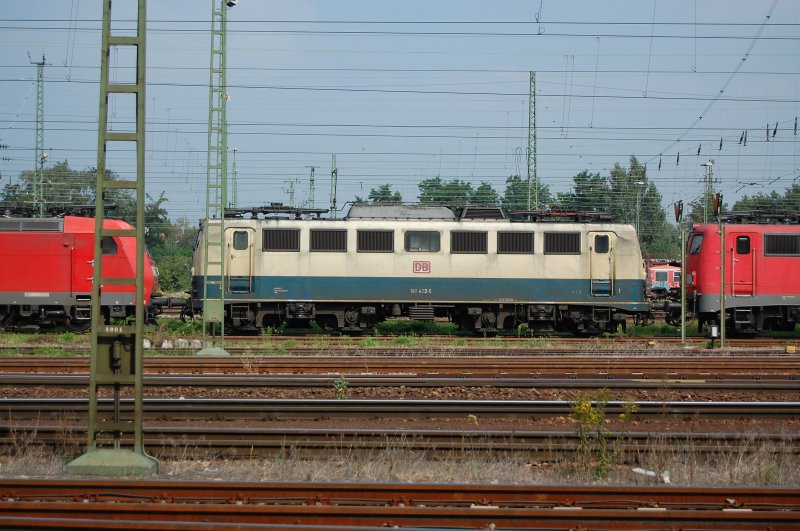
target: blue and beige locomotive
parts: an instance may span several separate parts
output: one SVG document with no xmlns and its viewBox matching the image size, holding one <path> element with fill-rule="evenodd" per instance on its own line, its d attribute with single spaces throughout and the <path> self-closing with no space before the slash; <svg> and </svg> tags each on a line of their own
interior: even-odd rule
<svg viewBox="0 0 800 531">
<path fill-rule="evenodd" d="M 343 219 L 322 218 L 320 210 L 311 212 L 275 204 L 263 208 L 226 211 L 223 245 L 203 246 L 205 229 L 219 238 L 220 219 L 202 222 L 193 258 L 192 301 L 190 308 L 195 314 L 202 311 L 204 292 L 211 299 L 223 299 L 226 328 L 235 331 L 256 330 L 286 322 L 300 324 L 314 321 L 323 328 L 345 332 L 368 331 L 381 321 L 393 318 L 428 320 L 446 318 L 472 332 L 493 334 L 513 330 L 523 323 L 533 332 L 550 330 L 586 334 L 617 331 L 630 318 L 650 311 L 645 295 L 645 274 L 635 228 L 597 217 L 528 212 L 523 220 L 506 219 L 498 209 L 464 208 L 458 216 L 446 207 L 414 205 L 353 205 Z M 205 289 L 204 264 L 217 264 L 209 278 Z"/>
</svg>

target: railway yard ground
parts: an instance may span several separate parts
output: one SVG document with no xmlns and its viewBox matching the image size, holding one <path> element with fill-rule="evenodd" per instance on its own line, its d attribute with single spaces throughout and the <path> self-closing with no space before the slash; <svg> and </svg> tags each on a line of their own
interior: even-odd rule
<svg viewBox="0 0 800 531">
<path fill-rule="evenodd" d="M 611 529 L 670 528 L 679 516 L 704 529 L 782 529 L 800 526 L 800 339 L 730 340 L 725 349 L 710 349 L 705 339 L 625 338 L 598 339 L 526 338 L 255 336 L 225 338 L 230 357 L 195 357 L 192 343 L 168 337 L 153 338 L 144 358 L 144 440 L 147 451 L 161 460 L 160 474 L 141 483 L 142 500 L 121 491 L 138 483 L 132 479 L 109 486 L 98 480 L 77 480 L 66 473 L 65 464 L 85 450 L 90 336 L 67 334 L 6 334 L 0 346 L 0 405 L 3 419 L 0 431 L 0 497 L 0 526 L 50 525 L 55 517 L 67 528 L 89 520 L 95 526 L 109 525 L 101 516 L 110 499 L 116 509 L 161 495 L 167 507 L 142 520 L 135 506 L 118 523 L 120 529 L 158 528 L 158 517 L 172 522 L 169 512 L 188 529 L 201 529 L 200 521 L 233 526 L 248 523 L 323 522 L 327 525 L 423 527 L 427 525 L 493 529 L 547 525 Z M 249 506 L 233 518 L 198 493 L 173 495 L 167 489 L 208 484 L 239 487 L 235 494 L 223 494 L 222 505 Z M 472 511 L 456 510 L 449 521 L 442 512 L 459 504 L 419 491 L 436 483 L 464 487 Z M 63 504 L 41 519 L 22 518 L 31 503 L 47 504 L 64 497 L 81 502 Z M 386 484 L 394 486 L 391 497 L 324 491 Z M 278 504 L 267 488 L 274 482 L 308 490 Z M 492 490 L 505 487 L 536 492 L 535 499 L 510 501 Z M 683 512 L 655 495 L 666 496 L 680 485 Z M 647 507 L 670 512 L 660 520 L 636 519 Z M 197 517 L 177 516 L 187 504 L 206 504 Z M 111 414 L 112 393 L 101 393 L 100 414 Z M 131 395 L 123 388 L 120 405 L 123 414 L 131 410 Z M 772 504 L 782 507 L 777 515 L 751 513 Z M 757 510 L 754 492 L 774 494 Z M 720 489 L 714 502 L 699 501 L 702 493 Z M 581 509 L 581 517 L 562 512 Z M 493 520 L 485 512 L 498 509 Z"/>
</svg>

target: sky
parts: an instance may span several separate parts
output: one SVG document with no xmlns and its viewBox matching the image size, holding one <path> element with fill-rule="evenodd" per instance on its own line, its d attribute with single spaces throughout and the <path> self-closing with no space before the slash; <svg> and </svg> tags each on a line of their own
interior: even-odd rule
<svg viewBox="0 0 800 531">
<path fill-rule="evenodd" d="M 338 167 L 337 208 L 387 182 L 407 201 L 417 201 L 419 181 L 435 177 L 490 184 L 502 195 L 508 175 L 528 175 L 530 72 L 536 71 L 536 175 L 553 193 L 570 191 L 574 175 L 583 170 L 606 175 L 615 163 L 626 165 L 631 154 L 639 158 L 667 204 L 694 200 L 702 194 L 707 160 L 713 160 L 714 189 L 730 204 L 743 195 L 780 191 L 800 181 L 797 123 L 800 105 L 800 2 L 789 0 L 671 0 L 591 1 L 453 0 L 389 2 L 358 0 L 242 0 L 228 12 L 227 59 L 229 164 L 230 189 L 235 176 L 237 207 L 252 207 L 274 202 L 319 208 L 330 208 L 332 154 Z M 15 180 L 21 171 L 33 169 L 35 157 L 36 66 L 44 54 L 44 147 L 50 163 L 67 160 L 74 170 L 97 165 L 101 0 L 33 0 L 5 3 L 0 20 L 0 141 L 0 187 Z M 147 7 L 146 190 L 153 198 L 164 192 L 170 217 L 196 220 L 204 216 L 208 122 L 211 0 L 162 0 Z M 111 128 L 123 129 L 133 115 L 125 101 L 113 101 L 110 110 Z M 124 81 L 131 71 L 129 53 L 112 52 L 112 80 Z M 113 153 L 107 167 L 126 177 L 132 170 L 130 154 Z M 113 0 L 117 27 L 132 15 L 136 0 Z M 310 194 L 310 168 L 315 167 L 315 194 Z"/>
</svg>

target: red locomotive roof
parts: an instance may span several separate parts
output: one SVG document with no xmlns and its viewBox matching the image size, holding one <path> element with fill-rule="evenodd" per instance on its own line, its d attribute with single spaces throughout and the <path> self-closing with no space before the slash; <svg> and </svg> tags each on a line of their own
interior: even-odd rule
<svg viewBox="0 0 800 531">
<path fill-rule="evenodd" d="M 84 233 L 94 233 L 95 227 L 95 218 L 68 216 L 64 216 L 64 232 L 67 233 L 77 234 Z M 114 219 L 105 219 L 105 228 L 123 229 L 130 228 L 130 225 L 125 221 Z"/>
</svg>

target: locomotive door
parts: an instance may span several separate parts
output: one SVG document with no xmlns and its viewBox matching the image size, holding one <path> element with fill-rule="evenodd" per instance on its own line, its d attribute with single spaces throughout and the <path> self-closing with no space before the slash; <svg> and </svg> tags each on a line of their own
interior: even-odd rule
<svg viewBox="0 0 800 531">
<path fill-rule="evenodd" d="M 94 241 L 92 236 L 80 234 L 77 236 L 64 234 L 64 247 L 71 247 L 71 295 L 74 299 L 86 302 L 90 300 L 92 291 L 92 278 L 94 274 L 93 256 L 94 250 Z"/>
<path fill-rule="evenodd" d="M 615 269 L 615 245 L 616 235 L 612 232 L 589 231 L 588 236 L 589 241 L 590 291 L 591 295 L 597 297 L 611 297 L 614 291 Z"/>
<path fill-rule="evenodd" d="M 251 229 L 241 228 L 226 229 L 226 252 L 227 261 L 225 265 L 226 273 L 226 292 L 232 294 L 252 293 L 252 256 L 255 231 Z"/>
<path fill-rule="evenodd" d="M 735 296 L 754 296 L 753 285 L 756 255 L 756 242 L 758 241 L 755 233 L 734 232 L 726 233 L 727 246 L 727 252 L 731 255 L 729 267 L 730 271 L 731 293 Z"/>
</svg>

